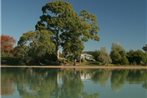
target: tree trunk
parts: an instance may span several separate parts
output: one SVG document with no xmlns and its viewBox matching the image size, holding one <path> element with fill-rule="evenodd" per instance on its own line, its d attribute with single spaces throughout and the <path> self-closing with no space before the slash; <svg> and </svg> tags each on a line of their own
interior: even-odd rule
<svg viewBox="0 0 147 98">
<path fill-rule="evenodd" d="M 74 59 L 74 66 L 76 66 L 76 59 Z"/>
<path fill-rule="evenodd" d="M 59 59 L 59 50 L 57 45 L 56 47 L 56 54 L 57 62 Z"/>
<path fill-rule="evenodd" d="M 56 56 L 58 62 L 59 60 L 59 31 L 57 29 L 56 36 Z"/>
</svg>

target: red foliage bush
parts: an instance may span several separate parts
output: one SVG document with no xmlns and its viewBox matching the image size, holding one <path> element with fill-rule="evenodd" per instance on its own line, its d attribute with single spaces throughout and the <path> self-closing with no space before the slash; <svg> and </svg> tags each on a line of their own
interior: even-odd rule
<svg viewBox="0 0 147 98">
<path fill-rule="evenodd" d="M 1 52 L 8 52 L 12 51 L 14 46 L 16 42 L 16 40 L 12 37 L 8 35 L 1 35 L 0 40 L 0 44 Z"/>
</svg>

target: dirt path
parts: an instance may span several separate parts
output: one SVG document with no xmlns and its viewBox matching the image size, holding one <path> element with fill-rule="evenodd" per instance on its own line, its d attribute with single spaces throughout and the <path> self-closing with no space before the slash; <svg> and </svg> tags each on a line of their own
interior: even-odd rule
<svg viewBox="0 0 147 98">
<path fill-rule="evenodd" d="M 6 65 L 8 66 L 1 66 L 1 68 L 55 68 L 68 69 L 72 68 L 73 70 L 73 68 L 78 69 L 146 69 L 147 71 L 147 66 L 10 66 Z"/>
</svg>

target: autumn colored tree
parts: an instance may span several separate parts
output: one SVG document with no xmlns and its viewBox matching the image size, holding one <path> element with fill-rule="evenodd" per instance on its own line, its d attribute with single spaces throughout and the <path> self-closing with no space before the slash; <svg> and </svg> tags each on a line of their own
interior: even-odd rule
<svg viewBox="0 0 147 98">
<path fill-rule="evenodd" d="M 2 56 L 4 55 L 2 54 L 9 54 L 13 49 L 16 42 L 14 38 L 8 35 L 1 35 L 0 40 L 0 44 Z"/>
</svg>

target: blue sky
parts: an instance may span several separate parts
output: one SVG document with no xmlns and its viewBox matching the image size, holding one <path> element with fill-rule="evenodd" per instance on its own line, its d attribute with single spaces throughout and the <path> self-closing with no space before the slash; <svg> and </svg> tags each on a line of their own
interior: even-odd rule
<svg viewBox="0 0 147 98">
<path fill-rule="evenodd" d="M 146 30 L 147 24 L 147 19 L 146 21 L 147 13 L 147 0 L 92 0 L 67 0 L 71 2 L 74 8 L 78 13 L 79 11 L 84 9 L 96 15 L 100 29 L 99 36 L 100 34 L 100 41 L 98 42 L 92 41 L 90 40 L 89 42 L 85 43 L 85 50 L 95 50 L 100 48 L 101 47 L 105 47 L 110 51 L 112 43 L 114 42 L 119 43 L 127 50 L 134 49 L 141 49 L 143 45 L 147 43 L 147 28 Z M 2 0 L 1 4 L 2 6 L 2 34 L 7 34 L 14 37 L 18 42 L 20 36 L 25 32 L 35 30 L 35 25 L 39 19 L 42 13 L 41 10 L 42 6 L 44 6 L 47 2 L 54 1 L 52 0 Z"/>
</svg>

